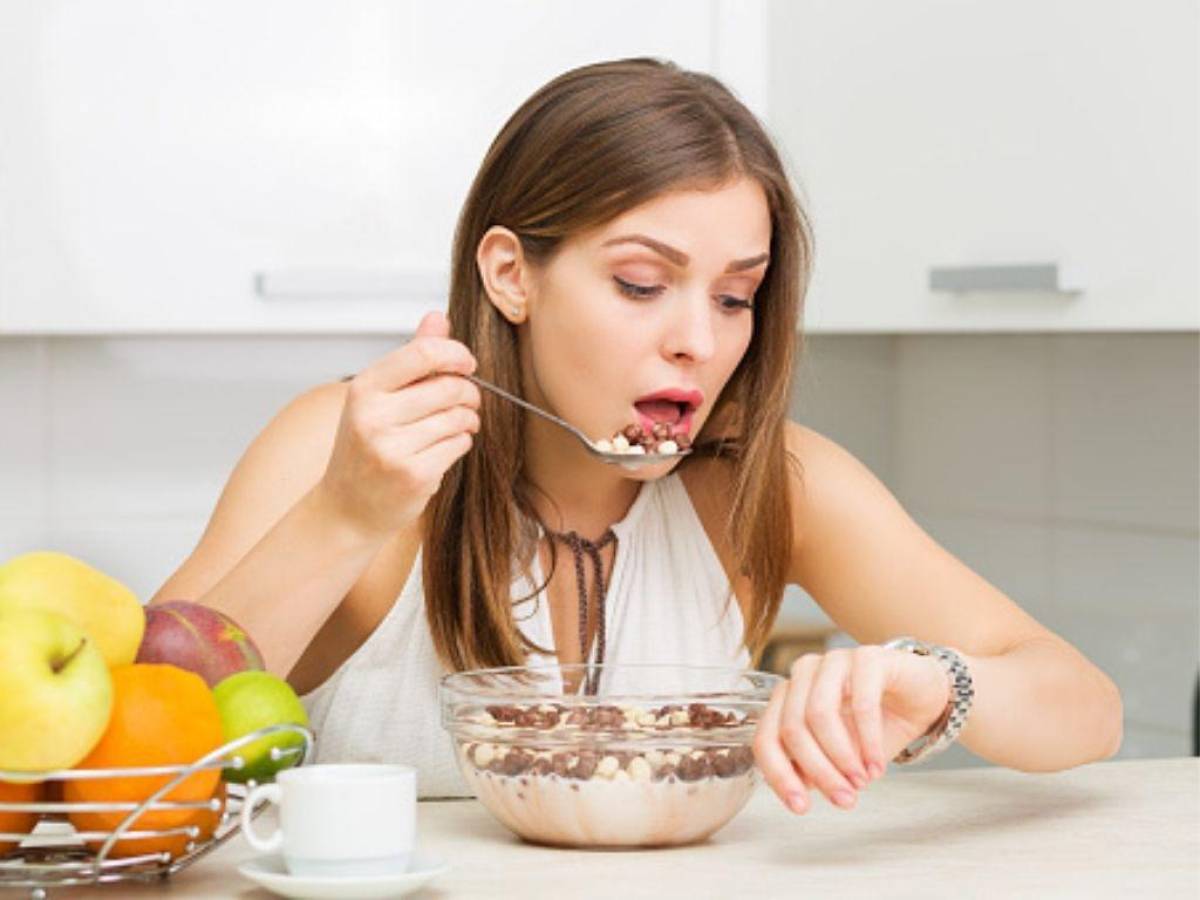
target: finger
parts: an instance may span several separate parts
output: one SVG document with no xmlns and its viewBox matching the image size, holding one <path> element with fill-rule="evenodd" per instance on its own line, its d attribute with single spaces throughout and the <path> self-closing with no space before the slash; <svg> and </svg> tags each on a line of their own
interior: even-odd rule
<svg viewBox="0 0 1200 900">
<path fill-rule="evenodd" d="M 825 754 L 844 778 L 857 790 L 866 786 L 869 780 L 858 748 L 843 716 L 843 698 L 847 692 L 852 663 L 850 650 L 835 650 L 826 654 L 814 677 L 805 712 L 810 731 Z"/>
<path fill-rule="evenodd" d="M 474 434 L 480 430 L 480 420 L 477 411 L 461 406 L 454 406 L 408 424 L 381 440 L 386 456 L 395 459 L 418 454 L 438 443 L 461 433 Z"/>
<path fill-rule="evenodd" d="M 844 693 L 842 700 L 842 710 L 841 710 L 844 726 L 849 734 L 852 745 L 858 749 L 860 755 L 862 751 L 862 741 L 855 721 L 853 717 L 850 704 L 851 702 L 848 695 L 849 685 L 847 682 L 847 693 Z M 867 775 L 867 781 L 870 782 L 870 776 L 864 765 L 863 770 Z"/>
<path fill-rule="evenodd" d="M 779 737 L 779 724 L 785 696 L 789 688 L 789 682 L 785 681 L 777 685 L 773 691 L 769 702 L 760 719 L 753 745 L 753 749 L 759 769 L 768 785 L 793 812 L 804 813 L 810 806 L 808 791 L 781 744 Z"/>
<path fill-rule="evenodd" d="M 441 311 L 431 311 L 423 316 L 413 336 L 449 337 L 450 327 L 448 319 Z"/>
<path fill-rule="evenodd" d="M 808 701 L 817 671 L 823 664 L 823 658 L 816 654 L 806 654 L 793 664 L 791 685 L 781 717 L 780 732 L 783 745 L 790 758 L 831 802 L 842 808 L 849 808 L 854 805 L 856 794 L 854 787 L 841 773 L 826 754 L 812 732 L 808 717 Z"/>
<path fill-rule="evenodd" d="M 438 375 L 424 379 L 397 392 L 391 392 L 381 396 L 380 406 L 375 412 L 384 420 L 393 425 L 399 426 L 418 421 L 438 412 L 458 406 L 478 411 L 480 404 L 480 391 L 474 384 L 462 378 L 451 375 Z"/>
<path fill-rule="evenodd" d="M 462 457 L 472 449 L 474 436 L 466 432 L 459 432 L 433 444 L 412 458 L 411 467 L 419 473 L 420 480 L 427 482 L 431 485 L 429 492 L 431 496 L 440 486 L 441 480 L 449 469 Z"/>
<path fill-rule="evenodd" d="M 427 463 L 442 474 L 447 470 L 459 459 L 471 450 L 474 442 L 472 433 L 460 432 L 432 445 L 421 453 L 418 458 Z"/>
<path fill-rule="evenodd" d="M 883 745 L 883 722 L 882 701 L 885 682 L 884 657 L 876 647 L 863 647 L 854 655 L 850 680 L 850 711 L 859 735 L 863 766 L 872 780 L 879 778 L 886 768 Z"/>
<path fill-rule="evenodd" d="M 435 373 L 471 374 L 475 370 L 476 362 L 469 349 L 461 343 L 444 336 L 422 335 L 416 337 L 401 347 L 392 351 L 373 363 L 356 376 L 352 384 L 360 390 L 375 391 L 396 391 Z"/>
</svg>

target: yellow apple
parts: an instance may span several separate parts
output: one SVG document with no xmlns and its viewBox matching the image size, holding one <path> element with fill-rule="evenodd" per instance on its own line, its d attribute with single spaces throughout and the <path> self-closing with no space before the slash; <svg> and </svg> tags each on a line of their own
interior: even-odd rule
<svg viewBox="0 0 1200 900">
<path fill-rule="evenodd" d="M 87 634 L 75 623 L 52 611 L 20 608 L 0 610 L 0 769 L 30 772 L 73 767 L 93 749 L 107 727 L 113 704 L 112 680 L 104 659 Z"/>
<path fill-rule="evenodd" d="M 120 582 L 77 559 L 62 553 L 47 551 L 40 551 L 17 556 L 0 566 L 0 611 L 23 607 L 47 610 L 59 613 L 80 626 L 94 642 L 109 667 L 133 663 L 145 629 L 145 613 L 136 596 Z"/>
</svg>

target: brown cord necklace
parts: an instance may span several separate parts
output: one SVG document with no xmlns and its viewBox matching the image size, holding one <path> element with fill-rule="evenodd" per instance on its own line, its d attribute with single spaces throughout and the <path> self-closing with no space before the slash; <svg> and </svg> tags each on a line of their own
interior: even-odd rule
<svg viewBox="0 0 1200 900">
<path fill-rule="evenodd" d="M 587 667 L 584 688 L 585 694 L 592 695 L 597 692 L 599 677 L 588 662 L 587 634 L 589 621 L 589 607 L 583 558 L 585 552 L 592 561 L 595 577 L 593 589 L 597 602 L 597 642 L 596 667 L 603 665 L 606 647 L 606 626 L 605 607 L 606 589 L 601 551 L 616 540 L 615 534 L 610 527 L 597 541 L 585 539 L 573 530 L 563 533 L 543 529 L 550 538 L 566 544 L 573 553 L 578 594 L 579 614 L 579 640 L 581 660 Z"/>
</svg>

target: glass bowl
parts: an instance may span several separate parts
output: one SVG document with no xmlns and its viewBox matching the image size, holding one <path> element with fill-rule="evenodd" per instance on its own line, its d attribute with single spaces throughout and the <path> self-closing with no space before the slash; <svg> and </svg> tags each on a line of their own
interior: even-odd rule
<svg viewBox="0 0 1200 900">
<path fill-rule="evenodd" d="M 780 676 L 737 668 L 656 664 L 550 665 L 464 671 L 444 677 L 439 688 L 443 727 L 453 736 L 459 768 L 475 795 L 498 820 L 522 838 L 536 843 L 577 847 L 635 847 L 679 845 L 703 840 L 727 823 L 746 804 L 757 782 L 751 743 L 758 721 Z M 581 690 L 589 682 L 595 693 Z"/>
</svg>

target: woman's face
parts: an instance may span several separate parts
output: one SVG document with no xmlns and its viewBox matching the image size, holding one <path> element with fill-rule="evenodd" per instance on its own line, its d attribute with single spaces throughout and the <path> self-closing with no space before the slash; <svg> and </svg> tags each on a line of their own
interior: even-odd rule
<svg viewBox="0 0 1200 900">
<path fill-rule="evenodd" d="M 536 272 L 526 328 L 521 329 L 522 363 L 528 395 L 596 439 L 609 438 L 633 422 L 647 428 L 660 421 L 694 439 L 752 340 L 754 295 L 767 269 L 771 224 L 766 196 L 757 182 L 745 178 L 713 190 L 682 190 L 665 194 L 603 225 L 565 240 L 548 264 Z M 639 477 L 658 477 L 672 466 L 638 468 Z"/>
</svg>

